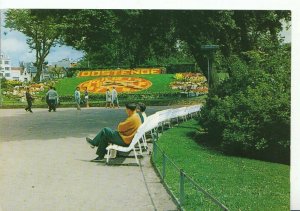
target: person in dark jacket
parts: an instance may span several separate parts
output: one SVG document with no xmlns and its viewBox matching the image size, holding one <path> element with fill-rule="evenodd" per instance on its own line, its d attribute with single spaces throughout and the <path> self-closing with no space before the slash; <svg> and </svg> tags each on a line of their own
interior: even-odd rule
<svg viewBox="0 0 300 211">
<path fill-rule="evenodd" d="M 32 108 L 31 110 L 33 99 L 33 98 L 29 91 L 29 88 L 26 88 L 26 93 L 25 93 L 27 104 L 27 108 L 26 106 L 25 110 L 30 112 L 33 113 Z"/>
</svg>

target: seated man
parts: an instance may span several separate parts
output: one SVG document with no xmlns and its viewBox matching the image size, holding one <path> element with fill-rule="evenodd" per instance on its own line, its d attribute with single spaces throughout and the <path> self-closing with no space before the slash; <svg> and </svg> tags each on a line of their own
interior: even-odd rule
<svg viewBox="0 0 300 211">
<path fill-rule="evenodd" d="M 132 103 L 128 103 L 127 105 L 126 103 L 126 112 L 128 116 L 128 118 L 124 121 L 120 123 L 119 124 L 117 130 L 113 130 L 110 128 L 106 127 L 100 130 L 100 131 L 93 140 L 87 137 L 86 140 L 91 146 L 93 149 L 96 145 L 98 148 L 96 153 L 98 157 L 91 161 L 99 161 L 103 159 L 105 154 L 106 154 L 106 148 L 109 144 L 110 143 L 122 146 L 129 146 L 137 130 L 142 123 L 140 117 L 136 113 L 136 104 Z"/>
<path fill-rule="evenodd" d="M 144 123 L 145 119 L 146 121 L 147 116 L 145 112 L 146 108 L 146 105 L 145 104 L 140 102 L 141 103 L 138 103 L 137 109 L 137 113 L 138 113 L 141 119 L 142 123 Z"/>
</svg>

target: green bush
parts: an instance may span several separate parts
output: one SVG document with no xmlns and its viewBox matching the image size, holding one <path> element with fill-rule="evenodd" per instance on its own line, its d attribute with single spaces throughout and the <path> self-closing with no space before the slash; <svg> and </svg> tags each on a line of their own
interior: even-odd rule
<svg viewBox="0 0 300 211">
<path fill-rule="evenodd" d="M 231 68 L 229 78 L 217 85 L 214 89 L 210 90 L 206 105 L 202 110 L 200 123 L 207 132 L 209 142 L 219 147 L 220 149 L 232 154 L 260 159 L 287 163 L 289 162 L 290 132 L 290 48 L 286 47 L 281 48 L 266 55 L 260 52 L 251 52 L 245 53 L 246 62 L 236 57 L 230 58 Z"/>
</svg>

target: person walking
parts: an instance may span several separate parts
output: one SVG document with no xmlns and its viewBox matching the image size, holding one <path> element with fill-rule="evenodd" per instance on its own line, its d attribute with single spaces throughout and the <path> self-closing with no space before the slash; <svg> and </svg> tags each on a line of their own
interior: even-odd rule
<svg viewBox="0 0 300 211">
<path fill-rule="evenodd" d="M 85 101 L 87 109 L 89 106 L 89 102 L 88 104 L 89 97 L 88 90 L 87 92 L 87 87 L 85 87 L 84 96 Z"/>
<path fill-rule="evenodd" d="M 116 102 L 117 107 L 119 108 L 118 95 L 117 91 L 116 91 L 115 87 L 113 87 L 112 94 L 112 105 L 113 109 Z"/>
<path fill-rule="evenodd" d="M 81 98 L 80 95 L 80 91 L 79 87 L 76 87 L 75 94 L 74 92 L 75 101 L 77 106 L 77 110 L 81 110 L 80 105 Z"/>
<path fill-rule="evenodd" d="M 47 111 L 51 112 L 53 110 L 55 113 L 56 111 L 56 107 L 58 95 L 57 93 L 52 86 L 50 86 L 50 90 L 46 93 L 46 99 L 48 96 L 49 101 L 48 99 L 49 103 L 49 110 Z"/>
<path fill-rule="evenodd" d="M 134 103 L 127 103 L 126 106 L 127 119 L 122 122 L 120 122 L 116 130 L 106 127 L 102 128 L 98 134 L 93 138 L 95 139 L 91 139 L 87 137 L 86 138 L 87 143 L 93 148 L 98 146 L 96 154 L 99 156 L 93 160 L 91 161 L 96 162 L 101 161 L 104 157 L 107 152 L 106 147 L 107 147 L 109 143 L 115 144 L 121 146 L 129 146 L 132 140 L 140 125 L 142 124 L 139 115 L 136 114 L 136 104 Z"/>
<path fill-rule="evenodd" d="M 25 110 L 30 112 L 33 113 L 32 108 L 31 110 L 33 99 L 34 99 L 30 93 L 30 91 L 28 87 L 26 89 L 25 97 L 26 95 L 27 107 L 26 106 Z"/>
<path fill-rule="evenodd" d="M 109 89 L 110 88 L 107 88 L 106 93 L 106 108 L 108 108 L 108 104 L 111 109 L 112 105 L 112 103 L 111 105 L 112 99 L 111 93 Z"/>
</svg>

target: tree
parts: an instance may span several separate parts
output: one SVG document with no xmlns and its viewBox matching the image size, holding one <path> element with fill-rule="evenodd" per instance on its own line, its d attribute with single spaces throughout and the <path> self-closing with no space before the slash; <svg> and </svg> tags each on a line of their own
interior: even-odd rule
<svg viewBox="0 0 300 211">
<path fill-rule="evenodd" d="M 36 82 L 40 81 L 40 76 L 42 72 L 43 64 L 46 58 L 50 51 L 51 47 L 55 46 L 58 42 L 58 39 L 60 35 L 60 26 L 55 16 L 45 15 L 43 17 L 35 15 L 36 11 L 35 10 L 15 9 L 9 9 L 6 13 L 6 18 L 5 27 L 13 29 L 19 31 L 23 33 L 27 36 L 27 44 L 29 45 L 30 49 L 35 50 L 37 73 L 34 78 Z"/>
<path fill-rule="evenodd" d="M 225 11 L 227 10 L 220 11 L 216 10 L 212 11 L 184 11 L 173 11 L 171 17 L 174 21 L 174 27 L 179 39 L 187 42 L 192 54 L 200 67 L 204 75 L 208 78 L 207 57 L 206 52 L 201 50 L 202 45 L 212 44 L 219 45 L 221 52 L 226 59 L 233 54 L 241 56 L 244 51 L 256 50 L 260 48 L 259 41 L 262 37 L 269 40 L 271 42 L 279 44 L 278 34 L 282 29 L 282 20 L 290 21 L 290 11 Z"/>
<path fill-rule="evenodd" d="M 63 68 L 65 67 L 56 66 L 57 65 L 48 67 L 48 70 L 51 75 L 55 78 L 59 78 L 63 77 L 66 72 L 67 71 Z"/>
<path fill-rule="evenodd" d="M 145 64 L 149 61 L 161 61 L 179 54 L 178 43 L 183 42 L 188 46 L 188 51 L 187 55 L 192 55 L 205 76 L 208 77 L 207 53 L 201 49 L 201 45 L 215 44 L 220 46 L 220 51 L 226 59 L 232 54 L 243 56 L 242 52 L 259 49 L 258 40 L 264 38 L 268 39 L 272 42 L 279 44 L 278 34 L 281 30 L 282 24 L 282 20 L 290 20 L 290 11 L 234 11 L 224 10 L 220 11 L 216 10 L 211 11 L 203 10 L 109 10 L 55 10 L 50 12 L 45 11 L 39 12 L 42 14 L 46 12 L 46 16 L 59 17 L 63 23 L 61 40 L 66 44 L 85 51 L 87 60 L 93 59 L 93 64 L 101 64 L 105 65 L 122 64 L 128 65 L 132 67 Z M 44 16 L 40 15 L 42 20 Z M 211 84 L 215 84 L 213 80 Z"/>
</svg>

